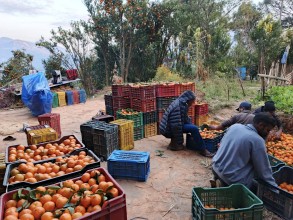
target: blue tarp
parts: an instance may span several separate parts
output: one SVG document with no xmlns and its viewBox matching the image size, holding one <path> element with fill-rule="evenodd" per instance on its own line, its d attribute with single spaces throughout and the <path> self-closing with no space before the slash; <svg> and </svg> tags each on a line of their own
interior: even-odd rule
<svg viewBox="0 0 293 220">
<path fill-rule="evenodd" d="M 38 73 L 34 74 L 28 75 L 22 77 L 23 82 L 22 87 L 22 97 L 21 97 L 23 102 L 31 111 L 34 116 L 39 116 L 39 115 L 47 113 L 51 113 L 52 107 L 52 101 L 53 97 L 50 90 L 47 79 L 43 73 Z"/>
</svg>

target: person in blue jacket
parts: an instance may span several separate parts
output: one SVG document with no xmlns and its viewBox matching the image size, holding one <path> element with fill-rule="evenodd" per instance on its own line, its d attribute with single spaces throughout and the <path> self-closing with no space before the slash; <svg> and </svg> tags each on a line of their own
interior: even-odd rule
<svg viewBox="0 0 293 220">
<path fill-rule="evenodd" d="M 217 186 L 226 186 L 235 183 L 241 183 L 254 191 L 253 178 L 259 179 L 274 186 L 277 186 L 272 175 L 272 171 L 266 151 L 265 138 L 274 127 L 276 123 L 275 119 L 268 113 L 260 113 L 255 115 L 253 120 L 253 124 L 244 125 L 242 124 L 235 124 L 230 127 L 225 135 L 221 140 L 221 144 L 216 154 L 212 160 L 212 171 L 214 175 L 214 180 L 217 184 Z M 213 185 L 213 180 L 211 180 L 211 184 Z"/>
<path fill-rule="evenodd" d="M 214 155 L 208 151 L 207 151 L 203 140 L 196 125 L 192 124 L 190 119 L 188 116 L 188 110 L 191 105 L 195 102 L 196 97 L 193 91 L 188 90 L 183 93 L 175 100 L 172 102 L 165 112 L 159 126 L 160 133 L 167 138 L 171 138 L 171 142 L 168 147 L 168 149 L 176 151 L 179 150 L 183 150 L 184 148 L 183 141 L 184 143 L 183 133 L 191 133 L 195 142 L 197 146 L 197 150 L 199 150 L 201 154 L 208 157 L 212 157 Z"/>
</svg>

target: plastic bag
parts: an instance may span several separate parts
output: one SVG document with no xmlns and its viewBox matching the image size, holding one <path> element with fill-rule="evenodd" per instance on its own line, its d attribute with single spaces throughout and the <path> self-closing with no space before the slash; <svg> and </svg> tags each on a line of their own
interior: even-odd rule
<svg viewBox="0 0 293 220">
<path fill-rule="evenodd" d="M 53 97 L 50 90 L 47 79 L 43 73 L 38 73 L 34 74 L 28 75 L 22 77 L 23 82 L 22 87 L 22 100 L 25 105 L 29 108 L 34 116 L 36 116 L 47 113 L 51 113 L 52 107 L 52 101 Z"/>
</svg>

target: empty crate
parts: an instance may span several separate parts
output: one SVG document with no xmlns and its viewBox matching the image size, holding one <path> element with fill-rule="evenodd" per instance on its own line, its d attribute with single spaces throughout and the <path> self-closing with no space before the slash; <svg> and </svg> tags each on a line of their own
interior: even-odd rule
<svg viewBox="0 0 293 220">
<path fill-rule="evenodd" d="M 149 175 L 150 171 L 150 156 L 149 152 L 132 151 L 114 150 L 108 159 L 107 164 L 108 170 L 111 175 L 115 178 L 125 179 L 129 179 L 141 181 L 146 181 Z"/>
<path fill-rule="evenodd" d="M 119 120 L 112 121 L 111 123 L 118 125 L 119 129 L 119 149 L 124 150 L 130 150 L 134 148 L 134 122 L 131 120 L 121 119 L 117 119 Z"/>
</svg>

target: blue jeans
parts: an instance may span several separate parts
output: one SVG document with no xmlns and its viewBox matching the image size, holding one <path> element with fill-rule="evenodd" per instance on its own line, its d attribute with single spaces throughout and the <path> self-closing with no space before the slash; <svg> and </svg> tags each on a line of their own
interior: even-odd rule
<svg viewBox="0 0 293 220">
<path fill-rule="evenodd" d="M 202 150 L 206 149 L 205 144 L 199 132 L 199 130 L 197 126 L 193 124 L 184 124 L 183 127 L 183 133 L 189 133 L 191 134 L 196 145 L 194 150 Z"/>
</svg>

